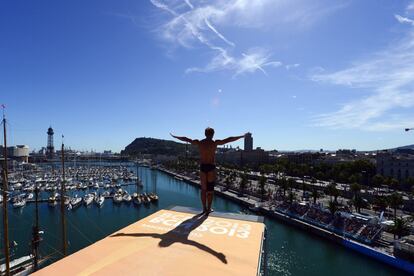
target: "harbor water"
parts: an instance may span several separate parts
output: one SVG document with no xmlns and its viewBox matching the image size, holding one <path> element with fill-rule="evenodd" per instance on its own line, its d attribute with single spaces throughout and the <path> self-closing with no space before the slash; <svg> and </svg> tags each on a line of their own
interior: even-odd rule
<svg viewBox="0 0 414 276">
<path fill-rule="evenodd" d="M 345 275 L 349 276 L 364 275 L 386 276 L 405 275 L 402 271 L 397 270 L 318 237 L 277 221 L 265 218 L 268 236 L 267 242 L 268 256 L 268 275 Z M 121 187 L 131 192 L 156 192 L 159 196 L 159 202 L 146 206 L 142 204 L 137 207 L 132 203 L 113 204 L 112 199 L 106 199 L 102 207 L 92 204 L 87 207 L 83 205 L 73 210 L 67 211 L 67 232 L 69 253 L 73 253 L 110 234 L 140 219 L 161 209 L 176 205 L 200 208 L 199 189 L 183 181 L 174 178 L 164 173 L 144 167 L 138 167 L 138 175 L 142 179 L 143 187 L 132 185 Z M 9 223 L 10 241 L 14 241 L 18 244 L 13 247 L 14 258 L 30 254 L 31 228 L 34 221 L 35 204 L 31 203 L 22 208 L 16 209 L 9 207 Z M 40 229 L 44 232 L 40 250 L 42 256 L 52 255 L 55 261 L 60 258 L 62 245 L 61 234 L 60 211 L 59 206 L 51 207 L 46 203 L 39 203 Z M 248 212 L 241 206 L 224 198 L 216 197 L 213 204 L 214 210 L 226 212 Z M 82 196 L 86 192 L 71 190 L 69 194 Z M 46 199 L 49 194 L 43 191 L 39 196 Z M 131 163 L 130 170 L 137 170 Z M 1 250 L 0 259 L 4 257 Z M 3 239 L 3 228 L 0 235 Z"/>
</svg>

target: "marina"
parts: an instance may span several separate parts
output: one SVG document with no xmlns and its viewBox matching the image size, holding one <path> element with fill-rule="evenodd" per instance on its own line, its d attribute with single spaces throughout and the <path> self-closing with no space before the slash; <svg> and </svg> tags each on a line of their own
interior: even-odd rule
<svg viewBox="0 0 414 276">
<path fill-rule="evenodd" d="M 73 253 L 157 211 L 179 203 L 183 206 L 199 207 L 199 189 L 195 186 L 178 179 L 158 170 L 139 166 L 137 175 L 142 182 L 137 189 L 136 182 L 121 187 L 131 195 L 135 193 L 141 194 L 154 192 L 159 196 L 159 200 L 153 203 L 136 205 L 137 199 L 131 203 L 124 203 L 116 204 L 110 199 L 100 207 L 96 204 L 82 205 L 67 212 L 67 220 L 68 254 Z M 268 233 L 267 245 L 268 259 L 267 266 L 269 275 L 296 275 L 300 274 L 317 275 L 347 275 L 342 271 L 366 271 L 370 274 L 387 275 L 403 275 L 404 272 L 368 258 L 355 255 L 347 249 L 332 242 L 301 230 L 286 223 L 271 219 L 265 217 L 265 222 Z M 60 217 L 59 208 L 49 206 L 48 202 L 44 202 L 39 205 L 40 221 L 40 229 L 44 232 L 40 246 L 41 255 L 51 257 L 47 264 L 62 258 L 61 249 Z M 11 208 L 9 212 L 10 222 L 10 239 L 18 245 L 13 247 L 14 258 L 27 255 L 30 251 L 29 242 L 31 238 L 30 228 L 33 224 L 34 204 L 28 203 L 22 208 Z M 214 200 L 214 207 L 216 211 L 246 214 L 252 213 L 247 208 L 224 197 L 218 195 Z M 71 190 L 67 193 L 72 195 L 77 193 L 79 197 L 84 197 L 89 191 Z M 125 168 L 136 172 L 136 165 L 132 163 L 124 163 Z M 47 198 L 48 192 L 42 190 L 43 198 Z M 114 163 L 112 167 L 119 167 L 120 163 Z M 102 195 L 106 188 L 100 188 Z M 108 163 L 101 166 L 112 166 Z"/>
<path fill-rule="evenodd" d="M 66 173 L 68 177 L 65 181 L 65 205 L 70 210 L 78 207 L 82 205 L 88 206 L 94 202 L 100 206 L 104 205 L 105 199 L 113 199 L 113 203 L 129 203 L 134 200 L 137 204 L 155 202 L 159 199 L 155 193 L 137 193 L 143 185 L 135 173 L 122 166 L 117 167 L 87 166 L 89 167 L 68 168 Z M 37 200 L 39 202 L 47 202 L 50 207 L 56 207 L 61 200 L 59 192 L 62 188 L 61 170 L 50 170 L 46 167 L 39 167 L 36 172 L 28 171 L 24 171 L 13 174 L 9 181 L 9 195 L 8 199 L 14 208 L 21 208 L 30 203 L 35 203 L 34 196 L 35 189 L 38 189 L 40 196 Z M 131 196 L 125 186 L 132 186 L 137 189 Z"/>
</svg>

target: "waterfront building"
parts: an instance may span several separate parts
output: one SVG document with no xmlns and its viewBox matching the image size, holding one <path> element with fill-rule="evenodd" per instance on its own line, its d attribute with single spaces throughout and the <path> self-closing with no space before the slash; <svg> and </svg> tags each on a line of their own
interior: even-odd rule
<svg viewBox="0 0 414 276">
<path fill-rule="evenodd" d="M 7 148 L 7 152 L 8 158 L 19 162 L 28 162 L 29 154 L 29 147 L 26 145 L 17 145 L 15 146 L 11 146 Z M 3 146 L 0 146 L 0 156 L 4 157 L 3 156 Z"/>
<path fill-rule="evenodd" d="M 235 164 L 240 166 L 249 165 L 258 165 L 270 162 L 269 161 L 269 153 L 258 147 L 257 149 L 249 151 L 237 150 L 237 149 L 219 153 L 216 156 L 217 161 L 220 163 L 224 163 Z"/>
<path fill-rule="evenodd" d="M 252 151 L 253 149 L 253 141 L 252 132 L 251 134 L 250 132 L 246 134 L 244 140 L 244 151 Z"/>
<path fill-rule="evenodd" d="M 382 151 L 377 153 L 376 157 L 377 173 L 383 176 L 387 177 L 391 177 L 400 180 L 404 180 L 408 178 L 414 178 L 414 154 L 397 151 L 395 152 L 386 151 Z"/>
</svg>

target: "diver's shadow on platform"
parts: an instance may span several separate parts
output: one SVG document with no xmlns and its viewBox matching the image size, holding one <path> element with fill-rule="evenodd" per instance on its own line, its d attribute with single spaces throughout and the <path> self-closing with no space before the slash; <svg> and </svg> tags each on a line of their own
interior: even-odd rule
<svg viewBox="0 0 414 276">
<path fill-rule="evenodd" d="M 118 233 L 111 236 L 112 237 L 128 236 L 135 237 L 151 237 L 160 239 L 159 246 L 162 247 L 167 247 L 177 242 L 197 247 L 199 249 L 211 254 L 219 259 L 223 263 L 227 264 L 226 256 L 223 253 L 215 251 L 215 250 L 205 245 L 195 241 L 188 239 L 191 232 L 202 224 L 208 217 L 207 215 L 203 214 L 198 214 L 184 221 L 175 228 L 164 234 L 152 233 Z"/>
</svg>

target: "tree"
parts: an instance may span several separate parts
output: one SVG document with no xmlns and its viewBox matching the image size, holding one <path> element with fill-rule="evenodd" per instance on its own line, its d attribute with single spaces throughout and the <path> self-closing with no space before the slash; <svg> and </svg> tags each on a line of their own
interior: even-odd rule
<svg viewBox="0 0 414 276">
<path fill-rule="evenodd" d="M 404 185 L 404 189 L 408 191 L 412 191 L 412 190 L 414 186 L 414 178 L 410 177 L 406 179 Z"/>
<path fill-rule="evenodd" d="M 375 188 L 379 188 L 384 184 L 384 180 L 385 180 L 383 176 L 378 174 L 377 174 L 372 178 L 372 182 L 371 182 L 374 188 L 375 190 Z"/>
<path fill-rule="evenodd" d="M 388 203 L 390 207 L 394 210 L 394 220 L 396 220 L 397 216 L 396 214 L 397 210 L 398 207 L 403 204 L 403 199 L 401 195 L 396 192 L 395 192 L 389 196 L 388 199 Z"/>
<path fill-rule="evenodd" d="M 389 180 L 389 187 L 394 190 L 394 191 L 398 189 L 399 183 L 399 181 L 397 179 L 393 178 Z"/>
<path fill-rule="evenodd" d="M 302 197 L 304 198 L 305 197 L 305 193 L 307 189 L 307 187 L 305 183 L 303 181 L 302 186 Z"/>
<path fill-rule="evenodd" d="M 360 184 L 359 184 L 355 182 L 351 184 L 350 189 L 353 194 L 354 199 L 357 195 L 358 195 L 361 190 L 361 188 Z"/>
<path fill-rule="evenodd" d="M 263 174 L 268 174 L 273 171 L 273 166 L 269 164 L 264 164 L 259 167 L 259 171 Z"/>
<path fill-rule="evenodd" d="M 228 175 L 225 180 L 225 186 L 226 190 L 229 190 L 231 186 L 232 181 L 231 176 L 232 175 Z"/>
<path fill-rule="evenodd" d="M 241 177 L 239 189 L 239 193 L 240 195 L 244 195 L 246 187 L 247 187 L 248 181 L 247 175 L 245 172 Z"/>
<path fill-rule="evenodd" d="M 325 175 L 322 171 L 318 171 L 315 176 L 316 176 L 316 178 L 320 180 L 324 180 L 325 179 Z"/>
<path fill-rule="evenodd" d="M 355 208 L 358 213 L 360 213 L 361 207 L 362 209 L 365 205 L 365 203 L 362 197 L 358 194 L 357 197 L 356 195 L 352 201 L 352 204 Z"/>
<path fill-rule="evenodd" d="M 294 194 L 292 190 L 290 190 L 289 193 L 289 202 L 292 203 L 296 198 L 295 192 Z"/>
<path fill-rule="evenodd" d="M 296 182 L 293 178 L 289 178 L 288 181 L 288 186 L 290 190 L 291 192 L 294 186 L 295 186 Z"/>
<path fill-rule="evenodd" d="M 326 187 L 326 188 L 327 193 L 331 196 L 331 200 L 332 202 L 333 198 L 335 198 L 335 202 L 337 202 L 337 197 L 339 196 L 339 192 L 337 188 L 336 187 L 336 183 L 332 182 Z"/>
<path fill-rule="evenodd" d="M 281 177 L 283 178 L 280 178 L 278 182 L 279 182 L 279 186 L 282 188 L 283 192 L 283 196 L 285 197 L 286 195 L 286 191 L 288 188 L 288 182 L 286 178 L 285 177 Z"/>
<path fill-rule="evenodd" d="M 338 209 L 338 207 L 337 202 L 333 201 L 329 201 L 329 203 L 328 208 L 332 215 L 334 215 Z"/>
<path fill-rule="evenodd" d="M 382 196 L 378 197 L 377 196 L 374 200 L 374 204 L 378 207 L 379 212 L 381 212 L 385 211 L 388 206 L 388 202 L 386 198 Z"/>
<path fill-rule="evenodd" d="M 399 218 L 395 218 L 394 223 L 394 224 L 391 230 L 394 235 L 394 239 L 395 239 L 397 235 L 397 239 L 399 239 L 403 236 L 409 234 L 410 230 L 409 224 L 408 220 L 406 220 L 401 217 Z"/>
<path fill-rule="evenodd" d="M 349 182 L 352 183 L 359 183 L 360 180 L 358 175 L 356 174 L 352 174 L 349 178 Z"/>
<path fill-rule="evenodd" d="M 313 188 L 312 193 L 313 202 L 315 205 L 318 198 L 319 198 L 319 194 L 316 188 Z"/>
<path fill-rule="evenodd" d="M 263 174 L 260 178 L 259 182 L 260 190 L 261 201 L 263 201 L 266 193 L 265 186 L 266 182 L 266 178 Z"/>
</svg>

